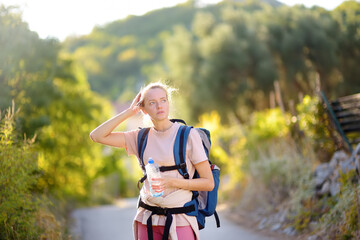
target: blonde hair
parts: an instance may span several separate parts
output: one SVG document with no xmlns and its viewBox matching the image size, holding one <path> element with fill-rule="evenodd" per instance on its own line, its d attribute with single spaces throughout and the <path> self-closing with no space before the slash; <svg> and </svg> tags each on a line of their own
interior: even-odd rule
<svg viewBox="0 0 360 240">
<path fill-rule="evenodd" d="M 141 107 L 144 107 L 144 99 L 147 92 L 152 89 L 159 88 L 165 91 L 168 102 L 169 100 L 170 102 L 172 93 L 176 91 L 176 89 L 169 86 L 159 81 L 160 82 L 154 82 L 147 85 L 143 88 L 141 90 L 141 97 L 139 102 Z"/>
</svg>

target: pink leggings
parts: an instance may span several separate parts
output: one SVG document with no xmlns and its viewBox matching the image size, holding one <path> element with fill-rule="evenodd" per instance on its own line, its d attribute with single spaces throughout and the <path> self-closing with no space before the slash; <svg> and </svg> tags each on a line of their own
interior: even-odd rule
<svg viewBox="0 0 360 240">
<path fill-rule="evenodd" d="M 181 240 L 195 240 L 195 236 L 191 226 L 178 226 L 180 227 L 176 227 L 176 231 L 178 239 Z M 138 230 L 138 239 L 136 240 L 148 240 L 147 230 L 147 226 L 142 224 L 139 222 L 137 222 Z M 164 230 L 164 226 L 153 226 L 153 232 L 154 240 L 162 240 L 162 238 Z"/>
</svg>

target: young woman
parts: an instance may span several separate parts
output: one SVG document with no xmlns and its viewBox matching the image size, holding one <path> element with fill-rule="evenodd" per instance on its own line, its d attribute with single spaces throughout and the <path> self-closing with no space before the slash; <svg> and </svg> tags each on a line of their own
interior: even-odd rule
<svg viewBox="0 0 360 240">
<path fill-rule="evenodd" d="M 140 129 L 123 132 L 113 132 L 114 129 L 125 120 L 132 117 L 140 111 L 149 116 L 153 124 L 149 132 L 147 144 L 143 156 L 145 165 L 150 157 L 160 166 L 174 166 L 173 147 L 176 135 L 181 124 L 171 122 L 169 118 L 169 99 L 171 93 L 166 85 L 159 83 L 152 83 L 147 86 L 141 91 L 137 95 L 129 108 L 103 123 L 92 131 L 89 136 L 93 141 L 103 144 L 126 149 L 128 155 L 136 155 L 139 160 L 137 144 L 137 136 Z M 185 203 L 189 202 L 192 197 L 192 191 L 211 191 L 214 187 L 214 181 L 200 137 L 196 130 L 191 129 L 187 143 L 186 154 L 185 160 L 190 179 L 185 179 L 177 170 L 162 172 L 161 179 L 153 179 L 160 181 L 160 185 L 152 185 L 153 190 L 160 192 L 164 190 L 163 196 L 159 197 L 152 197 L 150 193 L 150 187 L 147 178 L 140 191 L 140 197 L 141 201 L 150 206 L 154 206 L 164 208 L 174 208 L 183 207 Z M 139 206 L 134 221 L 134 236 L 136 240 L 143 240 L 148 239 L 148 233 L 153 235 L 153 240 L 162 239 L 167 216 L 154 214 L 149 210 Z M 184 213 L 174 214 L 170 229 L 169 237 L 173 240 L 175 239 L 184 240 L 199 239 L 199 232 L 197 222 L 195 216 L 189 216 Z M 147 227 L 148 218 L 152 218 L 152 234 Z M 191 179 L 196 169 L 200 177 L 195 179 Z"/>
</svg>

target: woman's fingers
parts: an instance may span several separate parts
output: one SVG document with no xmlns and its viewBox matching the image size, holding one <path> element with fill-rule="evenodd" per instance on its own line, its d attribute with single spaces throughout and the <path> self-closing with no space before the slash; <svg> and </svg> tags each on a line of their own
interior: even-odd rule
<svg viewBox="0 0 360 240">
<path fill-rule="evenodd" d="M 138 106 L 141 98 L 141 93 L 140 91 L 134 99 L 131 105 L 131 107 L 135 107 Z"/>
<path fill-rule="evenodd" d="M 141 96 L 141 92 L 139 92 L 136 97 L 136 102 L 138 103 L 140 100 Z"/>
<path fill-rule="evenodd" d="M 151 186 L 153 190 L 161 192 L 162 191 L 166 188 L 166 180 L 163 178 L 152 178 L 151 181 L 152 179 L 152 184 Z"/>
<path fill-rule="evenodd" d="M 141 97 L 141 92 L 139 92 L 136 97 L 136 105 L 139 105 Z"/>
<path fill-rule="evenodd" d="M 140 91 L 134 99 L 130 107 L 131 110 L 135 113 L 139 112 L 140 110 L 140 103 L 139 105 L 141 97 L 141 93 Z"/>
</svg>

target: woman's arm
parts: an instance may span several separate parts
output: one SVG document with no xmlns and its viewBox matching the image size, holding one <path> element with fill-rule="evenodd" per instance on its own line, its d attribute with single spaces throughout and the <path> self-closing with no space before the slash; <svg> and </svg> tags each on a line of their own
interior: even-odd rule
<svg viewBox="0 0 360 240">
<path fill-rule="evenodd" d="M 160 183 L 162 184 L 155 186 L 157 185 L 152 185 L 152 187 L 155 191 L 159 191 L 160 192 L 165 189 L 173 187 L 187 190 L 196 191 L 209 191 L 213 190 L 214 186 L 214 181 L 210 166 L 208 161 L 203 161 L 199 163 L 195 165 L 194 165 L 199 175 L 199 178 L 193 179 L 166 178 L 158 178 L 160 179 L 154 178 L 153 180 L 162 182 Z"/>
<path fill-rule="evenodd" d="M 103 123 L 93 130 L 89 135 L 92 141 L 111 146 L 123 148 L 125 147 L 125 135 L 121 132 L 112 132 L 118 125 L 127 119 L 139 112 L 140 108 L 138 105 L 141 96 L 140 92 L 135 98 L 129 108 Z"/>
</svg>

